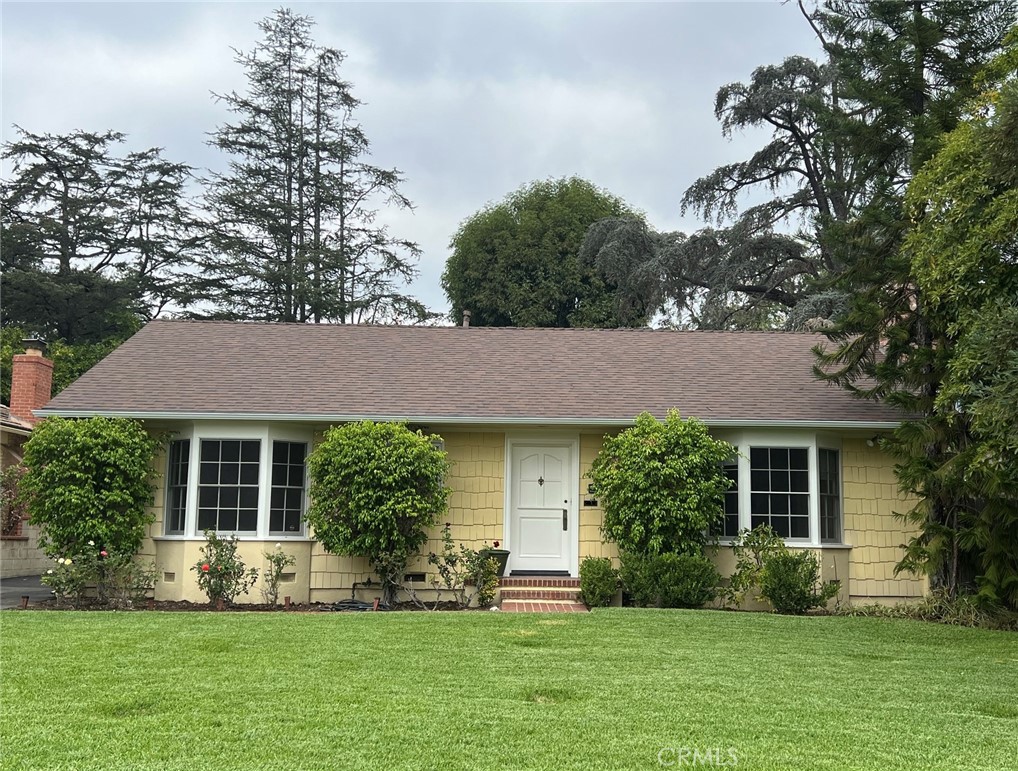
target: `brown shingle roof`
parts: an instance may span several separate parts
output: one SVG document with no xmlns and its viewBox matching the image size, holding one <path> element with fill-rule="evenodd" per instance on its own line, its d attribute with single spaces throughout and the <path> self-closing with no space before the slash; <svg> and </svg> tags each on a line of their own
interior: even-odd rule
<svg viewBox="0 0 1018 771">
<path fill-rule="evenodd" d="M 885 406 L 861 401 L 812 377 L 813 346 L 823 339 L 814 335 L 773 332 L 682 332 L 642 329 L 619 330 L 353 326 L 177 321 L 154 321 L 46 405 L 51 414 L 205 415 L 255 415 L 312 419 L 405 418 L 418 421 L 622 423 L 645 410 L 662 417 L 671 407 L 713 423 L 886 423 L 899 421 L 898 413 Z"/>
</svg>

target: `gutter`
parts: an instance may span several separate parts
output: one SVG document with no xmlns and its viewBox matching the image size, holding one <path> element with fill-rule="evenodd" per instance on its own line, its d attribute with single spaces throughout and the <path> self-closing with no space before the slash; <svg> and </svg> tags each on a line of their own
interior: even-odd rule
<svg viewBox="0 0 1018 771">
<path fill-rule="evenodd" d="M 634 424 L 633 418 L 557 417 L 540 418 L 530 417 L 389 414 L 275 413 L 192 412 L 104 410 L 40 409 L 33 413 L 41 417 L 118 417 L 142 420 L 183 420 L 336 423 L 370 420 L 377 422 L 398 422 L 451 425 L 484 425 L 628 427 Z M 902 421 L 856 420 L 807 421 L 765 419 L 761 420 L 718 419 L 694 416 L 713 427 L 841 429 L 894 430 Z"/>
</svg>

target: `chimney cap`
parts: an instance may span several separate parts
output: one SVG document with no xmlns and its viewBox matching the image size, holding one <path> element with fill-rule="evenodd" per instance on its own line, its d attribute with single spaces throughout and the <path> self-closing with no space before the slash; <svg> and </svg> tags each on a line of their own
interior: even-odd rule
<svg viewBox="0 0 1018 771">
<path fill-rule="evenodd" d="M 44 354 L 46 347 L 46 343 L 45 339 L 38 335 L 33 335 L 22 339 L 22 344 L 25 348 L 27 352 L 37 352 L 40 354 Z"/>
<path fill-rule="evenodd" d="M 462 327 L 469 327 L 471 319 L 471 311 L 468 309 L 464 309 L 462 312 Z"/>
</svg>

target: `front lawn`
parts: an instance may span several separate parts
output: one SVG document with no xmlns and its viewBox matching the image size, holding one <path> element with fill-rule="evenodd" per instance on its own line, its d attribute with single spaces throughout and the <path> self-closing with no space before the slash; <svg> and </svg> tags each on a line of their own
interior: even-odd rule
<svg viewBox="0 0 1018 771">
<path fill-rule="evenodd" d="M 0 615 L 2 690 L 0 709 L 0 767 L 136 769 L 489 768 L 594 769 L 690 767 L 694 758 L 751 769 L 1013 768 L 1018 762 L 1018 635 L 873 618 L 797 618 L 751 613 L 608 610 L 588 614 L 532 615 L 496 613 L 284 614 L 4 612 Z"/>
</svg>

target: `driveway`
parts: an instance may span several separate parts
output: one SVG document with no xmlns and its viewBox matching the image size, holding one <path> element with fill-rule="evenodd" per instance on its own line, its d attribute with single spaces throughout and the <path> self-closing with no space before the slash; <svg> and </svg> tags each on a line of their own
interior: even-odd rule
<svg viewBox="0 0 1018 771">
<path fill-rule="evenodd" d="M 20 606 L 22 596 L 27 594 L 30 598 L 30 604 L 52 597 L 52 593 L 50 589 L 41 583 L 41 576 L 30 576 L 28 577 L 7 578 L 0 580 L 0 609 L 16 608 Z"/>
</svg>

